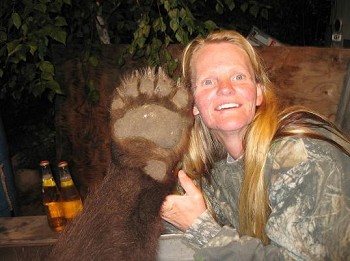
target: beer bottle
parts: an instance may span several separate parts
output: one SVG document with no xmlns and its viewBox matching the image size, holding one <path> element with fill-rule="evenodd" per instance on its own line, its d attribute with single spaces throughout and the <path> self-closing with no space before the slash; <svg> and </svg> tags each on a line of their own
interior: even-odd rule
<svg viewBox="0 0 350 261">
<path fill-rule="evenodd" d="M 58 167 L 60 178 L 60 183 L 63 205 L 62 203 L 65 217 L 68 221 L 72 219 L 78 214 L 82 211 L 83 207 L 82 200 L 80 195 L 74 183 L 69 170 L 67 161 L 63 161 L 59 162 Z"/>
<path fill-rule="evenodd" d="M 45 208 L 46 213 L 49 226 L 55 231 L 62 231 L 66 224 L 66 220 L 64 217 L 64 213 L 62 207 L 61 196 L 55 181 L 52 174 L 50 166 L 49 161 L 45 160 L 40 162 L 40 164 L 42 175 L 42 188 L 43 204 Z"/>
</svg>

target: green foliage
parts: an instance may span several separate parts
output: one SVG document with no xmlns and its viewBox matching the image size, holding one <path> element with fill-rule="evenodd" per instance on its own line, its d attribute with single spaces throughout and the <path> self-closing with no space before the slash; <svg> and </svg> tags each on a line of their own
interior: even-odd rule
<svg viewBox="0 0 350 261">
<path fill-rule="evenodd" d="M 61 89 L 55 78 L 55 71 L 51 60 L 50 51 L 50 43 L 55 42 L 65 45 L 67 34 L 66 28 L 67 24 L 65 19 L 62 15 L 62 9 L 64 5 L 70 5 L 70 0 L 60 0 L 52 1 L 46 0 L 36 1 L 25 0 L 21 1 L 4 1 L 0 10 L 1 17 L 0 38 L 0 62 L 1 60 L 0 75 L 1 85 L 0 98 L 4 98 L 8 95 L 12 95 L 13 99 L 20 99 L 25 92 L 35 96 L 39 96 L 46 91 L 48 98 L 52 100 L 53 96 L 61 93 Z"/>
<path fill-rule="evenodd" d="M 51 102 L 55 94 L 63 94 L 55 76 L 55 67 L 53 62 L 52 45 L 63 45 L 69 47 L 78 44 L 82 46 L 80 56 L 84 66 L 97 65 L 99 59 L 96 50 L 103 45 L 100 34 L 96 27 L 97 23 L 102 28 L 106 29 L 111 44 L 129 43 L 128 53 L 135 59 L 143 58 L 151 65 L 165 67 L 170 75 L 174 72 L 178 65 L 178 61 L 173 58 L 167 47 L 171 44 L 187 44 L 189 40 L 199 35 L 204 35 L 213 30 L 221 27 L 239 29 L 237 20 L 228 19 L 225 23 L 221 17 L 239 17 L 243 14 L 248 15 L 256 19 L 268 19 L 268 12 L 271 7 L 261 1 L 241 0 L 190 0 L 186 1 L 178 0 L 100 0 L 96 1 L 76 0 L 14 0 L 10 1 L 2 1 L 0 11 L 1 18 L 0 35 L 0 86 L 0 100 L 9 96 L 19 101 L 23 95 L 29 94 L 38 97 L 45 94 Z M 87 99 L 97 102 L 99 97 L 93 81 L 86 76 Z M 124 65 L 124 57 L 119 57 L 118 64 Z"/>
<path fill-rule="evenodd" d="M 165 68 L 171 76 L 178 65 L 178 61 L 173 59 L 167 48 L 171 44 L 180 44 L 185 45 L 193 38 L 200 35 L 202 36 L 216 29 L 220 29 L 220 15 L 228 16 L 233 14 L 233 11 L 243 13 L 254 16 L 255 18 L 263 16 L 267 17 L 269 6 L 265 4 L 262 4 L 257 1 L 220 0 L 212 1 L 195 0 L 187 1 L 165 0 L 151 1 L 153 6 L 149 6 L 147 1 L 142 3 L 139 2 L 135 8 L 139 9 L 140 16 L 137 21 L 137 27 L 134 32 L 129 52 L 136 57 L 146 57 L 149 64 L 154 65 L 161 65 Z M 237 28 L 237 24 L 223 24 L 225 28 Z"/>
</svg>

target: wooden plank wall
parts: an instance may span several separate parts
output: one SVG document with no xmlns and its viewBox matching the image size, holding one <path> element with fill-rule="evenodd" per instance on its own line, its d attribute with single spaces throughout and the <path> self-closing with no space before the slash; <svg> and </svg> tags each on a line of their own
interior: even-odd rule
<svg viewBox="0 0 350 261">
<path fill-rule="evenodd" d="M 109 147 L 110 143 L 109 124 L 109 107 L 113 91 L 117 87 L 124 70 L 117 69 L 116 60 L 116 54 L 120 51 L 120 47 L 109 47 L 104 50 L 104 57 L 98 67 L 88 68 L 81 65 L 78 60 L 72 59 L 62 62 L 58 74 L 61 85 L 67 94 L 56 99 L 57 160 L 64 159 L 69 161 L 74 177 L 84 197 L 88 190 L 96 187 L 105 175 L 110 159 Z M 338 123 L 348 122 L 349 114 L 349 94 L 349 86 L 343 90 L 345 84 L 347 69 L 350 59 L 350 49 L 340 49 L 305 47 L 265 47 L 257 49 L 263 58 L 270 77 L 275 84 L 282 104 L 286 106 L 295 104 L 304 105 L 324 115 L 335 123 L 338 108 L 338 104 L 342 104 L 342 111 L 339 115 L 345 119 L 338 119 Z M 85 79 L 82 72 L 85 72 L 89 79 L 93 79 L 100 94 L 100 101 L 96 104 L 90 104 L 86 99 Z M 140 61 L 129 61 L 125 71 L 140 66 Z M 181 50 L 178 46 L 173 49 L 175 55 L 180 56 Z"/>
<path fill-rule="evenodd" d="M 272 81 L 276 84 L 277 92 L 284 106 L 297 104 L 306 106 L 322 114 L 334 122 L 336 122 L 336 117 L 341 93 L 346 80 L 347 67 L 350 61 L 350 49 L 341 49 L 302 47 L 267 47 L 259 50 L 264 60 Z"/>
</svg>

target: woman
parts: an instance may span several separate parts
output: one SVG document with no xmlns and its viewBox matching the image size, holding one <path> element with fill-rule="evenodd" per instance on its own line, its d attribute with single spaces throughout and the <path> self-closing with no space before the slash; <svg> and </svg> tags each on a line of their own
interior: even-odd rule
<svg viewBox="0 0 350 261">
<path fill-rule="evenodd" d="M 291 108 L 280 112 L 272 86 L 257 54 L 247 40 L 238 33 L 233 31 L 213 32 L 204 39 L 200 38 L 194 40 L 185 48 L 183 58 L 183 73 L 184 83 L 193 91 L 195 123 L 190 140 L 190 149 L 184 161 L 184 170 L 179 172 L 179 180 L 185 195 L 169 195 L 162 206 L 162 217 L 167 221 L 183 231 L 189 243 L 196 248 L 195 260 L 346 260 L 350 258 L 350 141 L 340 133 L 335 126 L 322 117 L 305 109 Z M 197 187 L 191 178 L 196 179 Z"/>
</svg>

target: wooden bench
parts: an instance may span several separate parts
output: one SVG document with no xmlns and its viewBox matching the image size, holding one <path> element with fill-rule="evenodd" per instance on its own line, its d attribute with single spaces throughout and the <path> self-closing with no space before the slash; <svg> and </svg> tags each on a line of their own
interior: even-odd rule
<svg viewBox="0 0 350 261">
<path fill-rule="evenodd" d="M 23 216 L 21 217 L 4 217 L 0 218 L 0 260 L 13 261 L 11 260 L 21 261 L 40 260 L 42 255 L 48 254 L 53 244 L 57 240 L 59 233 L 52 231 L 48 225 L 46 216 Z"/>
<path fill-rule="evenodd" d="M 22 261 L 43 260 L 45 256 L 49 253 L 53 245 L 56 241 L 60 233 L 52 231 L 48 225 L 46 216 L 24 216 L 22 217 L 6 217 L 0 218 L 0 260 L 9 261 Z M 161 235 L 159 242 L 159 252 L 157 261 L 191 261 L 194 251 L 182 243 L 182 234 L 175 233 L 169 229 L 168 234 Z"/>
</svg>

